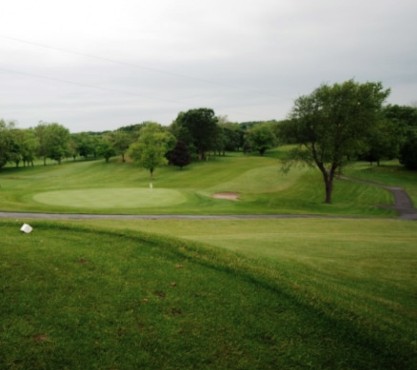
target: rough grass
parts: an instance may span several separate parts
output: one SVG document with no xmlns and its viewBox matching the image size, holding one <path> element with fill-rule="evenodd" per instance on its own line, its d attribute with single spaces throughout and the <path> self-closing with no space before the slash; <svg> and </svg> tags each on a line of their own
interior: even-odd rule
<svg viewBox="0 0 417 370">
<path fill-rule="evenodd" d="M 135 369 L 139 368 L 160 369 L 196 368 L 207 369 L 388 369 L 392 368 L 413 369 L 416 361 L 415 324 L 415 291 L 411 287 L 416 273 L 404 262 L 416 260 L 415 249 L 404 238 L 401 253 L 389 254 L 384 246 L 380 253 L 375 245 L 363 251 L 360 247 L 350 250 L 347 244 L 336 247 L 333 253 L 318 243 L 304 246 L 294 243 L 277 255 L 262 251 L 262 238 L 254 241 L 258 228 L 244 224 L 217 228 L 222 236 L 246 226 L 246 237 L 231 243 L 242 244 L 248 237 L 260 250 L 258 260 L 218 249 L 206 249 L 193 243 L 125 231 L 105 231 L 101 228 L 53 223 L 35 222 L 33 234 L 23 235 L 18 230 L 20 223 L 1 221 L 0 279 L 0 367 L 5 369 L 106 368 Z M 373 277 L 381 280 L 379 264 L 386 265 L 394 255 L 402 255 L 392 264 L 396 271 L 404 270 L 404 279 L 394 280 L 399 301 L 391 305 L 376 297 L 383 297 L 390 279 L 386 277 L 384 284 L 371 295 L 366 292 L 376 286 Z M 369 268 L 363 268 L 366 276 L 338 269 L 346 260 L 367 261 Z M 401 230 L 411 238 L 416 234 L 405 226 Z M 343 227 L 333 224 L 334 234 Z M 350 301 L 344 295 L 356 291 Z M 393 288 L 389 294 L 397 301 Z M 329 240 L 326 244 L 329 249 L 334 243 Z M 335 296 L 338 287 L 344 290 Z M 212 224 L 205 233 L 209 234 Z"/>
</svg>

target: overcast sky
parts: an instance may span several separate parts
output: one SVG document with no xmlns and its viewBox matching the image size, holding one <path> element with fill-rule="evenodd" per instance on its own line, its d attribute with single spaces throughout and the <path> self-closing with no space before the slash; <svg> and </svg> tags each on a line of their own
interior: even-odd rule
<svg viewBox="0 0 417 370">
<path fill-rule="evenodd" d="M 417 0 L 170 0 L 74 0 L 65 2 L 54 0 L 1 0 L 0 8 L 0 118 L 17 121 L 19 128 L 34 126 L 40 121 L 61 123 L 73 132 L 111 130 L 126 125 L 151 120 L 170 125 L 180 111 L 201 107 L 213 108 L 218 115 L 227 115 L 230 121 L 285 119 L 297 96 L 308 94 L 322 83 L 341 82 L 353 78 L 358 82 L 381 81 L 386 88 L 391 88 L 390 103 L 409 105 L 417 102 Z"/>
</svg>

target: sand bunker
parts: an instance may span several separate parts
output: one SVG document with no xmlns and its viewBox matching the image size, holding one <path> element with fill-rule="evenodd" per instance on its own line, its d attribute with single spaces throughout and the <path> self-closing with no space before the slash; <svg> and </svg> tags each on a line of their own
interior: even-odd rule
<svg viewBox="0 0 417 370">
<path fill-rule="evenodd" d="M 212 195 L 213 198 L 218 199 L 233 200 L 237 200 L 239 199 L 239 195 L 238 193 L 230 192 L 222 192 L 220 193 L 216 193 Z"/>
</svg>

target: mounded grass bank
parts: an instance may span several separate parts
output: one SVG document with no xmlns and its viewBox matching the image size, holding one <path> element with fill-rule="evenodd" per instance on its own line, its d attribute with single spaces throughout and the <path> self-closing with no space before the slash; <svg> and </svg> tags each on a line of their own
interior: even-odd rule
<svg viewBox="0 0 417 370">
<path fill-rule="evenodd" d="M 0 303 L 0 367 L 17 369 L 94 368 L 123 368 L 176 369 L 180 368 L 239 369 L 313 368 L 318 369 L 413 369 L 417 358 L 412 315 L 396 325 L 410 328 L 400 333 L 355 307 L 361 303 L 355 299 L 349 307 L 328 296 L 327 287 L 335 282 L 335 276 L 323 274 L 322 287 L 314 278 L 315 290 L 302 279 L 296 262 L 291 269 L 284 258 L 272 260 L 261 258 L 257 260 L 219 249 L 206 249 L 192 242 L 129 231 L 106 231 L 100 228 L 56 223 L 33 222 L 34 233 L 26 235 L 17 231 L 22 223 L 0 220 L 0 259 L 2 299 Z M 343 286 L 344 274 L 337 277 Z"/>
</svg>

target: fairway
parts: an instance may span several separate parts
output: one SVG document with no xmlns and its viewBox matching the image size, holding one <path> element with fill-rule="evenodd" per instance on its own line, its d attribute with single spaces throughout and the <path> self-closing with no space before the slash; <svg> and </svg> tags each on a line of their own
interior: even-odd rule
<svg viewBox="0 0 417 370">
<path fill-rule="evenodd" d="M 81 208 L 126 208 L 172 206 L 180 204 L 186 201 L 185 196 L 180 191 L 169 189 L 133 188 L 107 188 L 105 189 L 88 189 L 70 190 L 43 192 L 34 195 L 33 200 L 40 203 L 51 205 Z"/>
<path fill-rule="evenodd" d="M 360 216 L 378 216 L 387 217 L 395 215 L 391 208 L 392 196 L 388 191 L 368 184 L 339 180 L 335 183 L 334 204 L 330 206 L 323 203 L 323 191 L 322 180 L 318 171 L 308 168 L 296 168 L 284 175 L 276 158 L 246 156 L 242 154 L 235 154 L 216 158 L 203 163 L 194 163 L 182 171 L 168 166 L 160 168 L 153 182 L 154 186 L 153 192 L 149 187 L 149 173 L 128 163 L 123 165 L 115 160 L 109 163 L 98 161 L 82 161 L 53 166 L 38 166 L 31 168 L 8 168 L 0 173 L 0 207 L 1 211 L 126 214 L 239 214 L 338 214 Z M 212 199 L 211 194 L 219 192 L 233 192 L 239 194 L 239 202 L 230 202 L 220 199 Z M 414 187 L 410 181 L 406 190 L 413 196 Z"/>
</svg>

